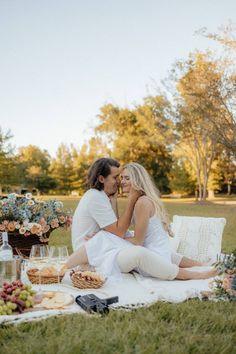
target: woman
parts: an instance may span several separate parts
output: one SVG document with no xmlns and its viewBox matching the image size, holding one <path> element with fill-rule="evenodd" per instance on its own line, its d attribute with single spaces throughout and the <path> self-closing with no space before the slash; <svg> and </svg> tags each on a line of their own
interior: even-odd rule
<svg viewBox="0 0 236 354">
<path fill-rule="evenodd" d="M 135 227 L 134 236 L 126 235 L 123 239 L 105 231 L 100 231 L 87 242 L 85 247 L 78 250 L 71 256 L 67 264 L 68 267 L 72 267 L 77 264 L 86 262 L 87 259 L 90 264 L 96 267 L 97 271 L 109 276 L 119 277 L 120 272 L 128 272 L 135 270 L 145 276 L 150 276 L 168 280 L 179 279 L 203 279 L 211 277 L 215 275 L 215 271 L 193 272 L 183 268 L 202 264 L 176 254 L 172 255 L 170 248 L 168 234 L 171 235 L 171 231 L 169 225 L 166 212 L 159 197 L 159 193 L 147 171 L 139 163 L 131 163 L 124 166 L 121 176 L 121 185 L 124 193 L 129 193 L 132 188 L 144 194 L 138 200 L 135 205 L 133 218 L 133 222 Z"/>
</svg>

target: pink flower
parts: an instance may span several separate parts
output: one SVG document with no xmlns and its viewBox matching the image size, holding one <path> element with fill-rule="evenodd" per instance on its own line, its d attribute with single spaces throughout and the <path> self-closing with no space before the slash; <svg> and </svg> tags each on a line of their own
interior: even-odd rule
<svg viewBox="0 0 236 354">
<path fill-rule="evenodd" d="M 66 229 L 70 227 L 72 223 L 72 217 L 71 216 L 67 216 L 66 218 L 65 225 L 64 225 Z"/>
<path fill-rule="evenodd" d="M 0 231 L 5 231 L 5 226 L 2 222 L 2 224 L 0 224 Z"/>
<path fill-rule="evenodd" d="M 41 232 L 42 228 L 42 226 L 38 224 L 34 224 L 34 226 L 33 224 L 30 230 L 32 234 L 37 234 Z"/>
<path fill-rule="evenodd" d="M 47 225 L 46 221 L 43 217 L 39 220 L 39 224 L 44 227 L 46 225 Z"/>
<path fill-rule="evenodd" d="M 59 219 L 58 217 L 60 223 L 63 223 L 61 224 L 65 223 L 66 219 L 66 217 L 62 215 L 60 217 L 59 215 Z"/>
<path fill-rule="evenodd" d="M 46 233 L 50 230 L 50 226 L 46 224 L 47 225 L 43 226 L 42 233 Z"/>
<path fill-rule="evenodd" d="M 58 219 L 53 219 L 50 224 L 52 228 L 58 228 L 59 226 L 59 224 Z"/>
<path fill-rule="evenodd" d="M 224 275 L 223 284 L 222 283 L 223 287 L 226 291 L 230 289 L 231 289 L 232 284 L 233 280 L 233 277 L 235 277 L 231 274 L 226 274 Z"/>
</svg>

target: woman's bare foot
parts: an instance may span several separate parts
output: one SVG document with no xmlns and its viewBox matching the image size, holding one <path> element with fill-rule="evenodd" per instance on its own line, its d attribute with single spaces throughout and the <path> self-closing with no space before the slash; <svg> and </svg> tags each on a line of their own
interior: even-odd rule
<svg viewBox="0 0 236 354">
<path fill-rule="evenodd" d="M 206 279 L 214 277 L 218 274 L 217 273 L 216 269 L 211 269 L 213 270 L 202 272 L 201 272 L 203 276 L 204 277 L 200 279 Z"/>
<path fill-rule="evenodd" d="M 175 279 L 184 280 L 202 279 L 207 279 L 213 277 L 217 275 L 217 271 L 214 269 L 212 269 L 208 271 L 199 272 L 193 271 L 189 271 L 182 268 L 179 268 L 179 271 Z"/>
</svg>

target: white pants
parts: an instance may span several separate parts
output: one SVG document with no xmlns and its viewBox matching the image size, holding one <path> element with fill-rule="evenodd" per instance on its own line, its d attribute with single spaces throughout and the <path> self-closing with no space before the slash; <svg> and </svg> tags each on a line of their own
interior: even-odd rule
<svg viewBox="0 0 236 354">
<path fill-rule="evenodd" d="M 135 247 L 130 247 L 122 250 L 118 253 L 117 258 L 117 262 L 121 272 L 127 273 L 135 269 L 137 269 L 141 274 L 145 274 L 154 277 L 167 280 L 171 280 L 175 279 L 179 271 L 179 267 L 175 264 L 173 264 L 167 261 L 162 257 L 155 253 L 141 246 L 133 246 Z"/>
<path fill-rule="evenodd" d="M 171 262 L 177 265 L 178 267 L 180 263 L 183 257 L 184 256 L 178 253 L 171 253 Z"/>
</svg>

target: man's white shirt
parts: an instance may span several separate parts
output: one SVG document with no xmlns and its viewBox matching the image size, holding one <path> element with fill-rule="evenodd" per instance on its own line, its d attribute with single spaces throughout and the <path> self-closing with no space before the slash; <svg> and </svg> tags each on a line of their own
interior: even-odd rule
<svg viewBox="0 0 236 354">
<path fill-rule="evenodd" d="M 86 241 L 84 236 L 91 235 L 103 228 L 116 222 L 117 218 L 111 204 L 110 200 L 104 191 L 99 191 L 95 189 L 89 189 L 84 195 L 81 199 L 76 209 L 73 217 L 72 228 L 72 246 L 74 251 L 81 247 Z"/>
</svg>

